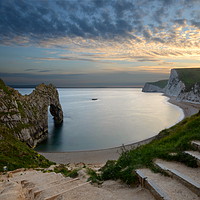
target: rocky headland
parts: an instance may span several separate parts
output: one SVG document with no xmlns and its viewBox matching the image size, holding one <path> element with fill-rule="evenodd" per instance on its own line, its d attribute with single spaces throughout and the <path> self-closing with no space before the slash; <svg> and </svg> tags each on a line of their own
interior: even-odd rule
<svg viewBox="0 0 200 200">
<path fill-rule="evenodd" d="M 159 92 L 164 93 L 166 88 L 166 86 L 168 82 L 168 80 L 159 80 L 161 81 L 153 82 L 149 82 L 145 83 L 144 88 L 143 86 L 142 92 Z"/>
<path fill-rule="evenodd" d="M 145 92 L 161 92 L 165 94 L 167 96 L 172 97 L 177 101 L 187 102 L 192 103 L 199 104 L 200 102 L 200 69 L 198 68 L 189 68 L 187 69 L 172 69 L 171 72 L 169 79 L 167 82 L 165 80 L 163 81 L 154 82 L 150 83 L 146 83 L 142 91 Z M 164 82 L 167 85 L 163 85 Z M 163 83 L 162 84 L 158 84 L 161 83 Z"/>
<path fill-rule="evenodd" d="M 58 93 L 56 89 L 52 84 L 48 85 L 42 84 L 38 85 L 33 92 L 29 95 L 22 95 L 16 90 L 5 85 L 1 79 L 0 82 L 0 123 L 4 126 L 9 129 L 9 130 L 15 137 L 21 141 L 26 143 L 30 147 L 34 147 L 43 140 L 47 139 L 48 131 L 48 109 L 50 106 L 50 111 L 53 117 L 54 117 L 55 125 L 60 125 L 63 120 L 63 113 L 61 105 L 59 101 L 59 97 Z"/>
</svg>

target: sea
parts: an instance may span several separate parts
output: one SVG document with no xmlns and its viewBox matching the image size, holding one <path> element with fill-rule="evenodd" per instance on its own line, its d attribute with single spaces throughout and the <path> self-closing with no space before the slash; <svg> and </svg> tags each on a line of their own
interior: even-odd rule
<svg viewBox="0 0 200 200">
<path fill-rule="evenodd" d="M 143 93 L 141 88 L 58 88 L 59 96 L 64 115 L 63 125 L 59 127 L 54 126 L 53 118 L 49 111 L 48 118 L 48 131 L 49 129 L 48 139 L 37 146 L 35 150 L 45 152 L 66 152 L 75 151 L 96 150 L 116 147 L 137 142 L 149 138 L 158 134 L 162 130 L 172 126 L 184 118 L 184 114 L 182 109 L 168 102 L 168 98 L 160 93 Z M 15 88 L 22 94 L 29 94 L 34 90 L 30 88 Z"/>
</svg>

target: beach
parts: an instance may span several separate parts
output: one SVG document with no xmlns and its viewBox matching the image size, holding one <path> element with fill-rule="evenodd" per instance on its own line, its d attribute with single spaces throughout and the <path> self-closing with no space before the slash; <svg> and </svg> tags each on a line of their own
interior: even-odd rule
<svg viewBox="0 0 200 200">
<path fill-rule="evenodd" d="M 85 151 L 64 152 L 37 152 L 44 156 L 48 159 L 54 162 L 62 164 L 66 164 L 70 163 L 75 164 L 82 163 L 96 165 L 104 165 L 107 161 L 108 160 L 114 160 L 118 159 L 121 153 L 125 150 L 129 150 L 148 143 L 152 141 L 156 136 L 155 136 L 142 141 L 141 141 L 131 144 L 123 146 L 112 148 L 99 150 Z M 199 112 L 200 108 L 200 104 L 195 104 L 187 102 L 182 102 L 176 101 L 175 97 L 171 97 L 168 101 L 173 104 L 180 107 L 183 110 L 184 114 L 184 118 L 186 118 L 195 114 Z"/>
</svg>

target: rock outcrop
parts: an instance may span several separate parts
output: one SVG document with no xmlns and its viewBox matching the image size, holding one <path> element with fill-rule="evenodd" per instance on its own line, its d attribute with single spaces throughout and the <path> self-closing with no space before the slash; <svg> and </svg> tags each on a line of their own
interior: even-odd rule
<svg viewBox="0 0 200 200">
<path fill-rule="evenodd" d="M 176 98 L 176 100 L 194 103 L 200 103 L 200 69 L 195 69 L 197 68 L 191 69 L 172 69 L 171 72 L 167 85 L 164 88 L 159 86 L 158 82 L 152 83 L 146 83 L 142 91 L 145 92 L 161 92 L 168 96 L 172 96 Z"/>
<path fill-rule="evenodd" d="M 166 89 L 166 87 L 168 80 L 160 80 L 162 81 L 153 82 L 149 82 L 145 83 L 144 88 L 143 86 L 142 92 L 155 92 L 164 93 Z"/>
<path fill-rule="evenodd" d="M 199 79 L 194 80 L 193 84 L 191 84 L 188 88 L 188 85 L 186 81 L 181 76 L 181 70 L 185 70 L 183 69 L 172 69 L 171 72 L 170 76 L 166 89 L 165 94 L 169 96 L 174 96 L 179 101 L 183 101 L 195 103 L 200 103 L 200 79 L 198 80 Z M 197 69 L 196 71 L 195 69 L 195 73 L 198 73 Z M 187 75 L 190 76 L 190 74 Z M 199 73 L 200 75 L 200 70 Z M 191 70 L 193 70 L 192 68 Z"/>
<path fill-rule="evenodd" d="M 55 126 L 61 124 L 63 120 L 63 113 L 62 108 L 59 101 L 59 97 L 58 93 L 56 89 L 52 84 L 48 85 L 42 84 L 38 85 L 33 92 L 29 95 L 24 95 L 26 96 L 21 95 L 18 91 L 5 85 L 1 79 L 0 82 L 0 124 L 4 124 L 9 128 L 16 138 L 22 141 L 27 143 L 30 147 L 34 147 L 40 142 L 46 139 L 48 134 L 48 107 L 50 107 L 50 111 L 54 118 Z"/>
<path fill-rule="evenodd" d="M 154 85 L 151 83 L 145 83 L 144 88 L 143 86 L 142 92 L 154 92 L 163 93 L 165 89 L 166 88 L 162 88 L 158 86 Z"/>
</svg>

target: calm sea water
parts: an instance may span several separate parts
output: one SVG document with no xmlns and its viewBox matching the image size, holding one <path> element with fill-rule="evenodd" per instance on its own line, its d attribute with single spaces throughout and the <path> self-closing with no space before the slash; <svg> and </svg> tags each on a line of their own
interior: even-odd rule
<svg viewBox="0 0 200 200">
<path fill-rule="evenodd" d="M 49 152 L 59 152 L 85 150 L 91 150 L 107 148 L 119 146 L 123 144 L 128 144 L 142 140 L 158 134 L 161 130 L 172 126 L 183 118 L 183 111 L 178 107 L 167 102 L 168 98 L 158 93 L 145 93 L 141 92 L 141 89 L 130 88 L 122 89 L 115 88 L 75 89 L 63 88 L 65 89 L 58 89 L 61 103 L 64 114 L 64 121 L 62 126 L 58 128 L 54 128 L 53 120 L 51 115 L 49 112 L 49 135 L 48 140 L 39 145 L 35 150 Z M 17 89 L 23 94 L 29 94 L 33 89 Z M 97 98 L 97 101 L 92 101 L 92 98 Z"/>
</svg>

